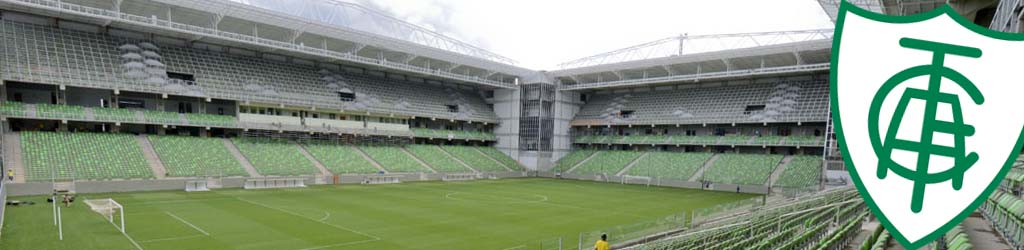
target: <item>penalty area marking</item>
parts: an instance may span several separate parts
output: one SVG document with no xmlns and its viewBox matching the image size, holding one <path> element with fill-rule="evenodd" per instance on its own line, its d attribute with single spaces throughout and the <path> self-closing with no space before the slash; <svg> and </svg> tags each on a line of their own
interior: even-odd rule
<svg viewBox="0 0 1024 250">
<path fill-rule="evenodd" d="M 339 229 L 346 231 L 352 232 L 372 239 L 365 240 L 341 243 L 330 245 L 320 246 L 301 249 L 304 250 L 309 250 L 325 248 L 331 247 L 351 245 L 364 243 L 381 240 L 380 237 L 342 226 L 337 225 L 311 218 L 286 210 L 270 206 L 257 202 L 248 200 L 240 197 L 236 197 L 238 200 L 255 205 L 270 209 L 275 210 L 298 217 L 302 218 L 319 223 Z"/>
<path fill-rule="evenodd" d="M 187 225 L 206 236 L 210 236 L 210 234 L 202 229 L 191 223 L 173 214 L 168 211 L 165 211 L 166 214 L 183 223 Z"/>
<path fill-rule="evenodd" d="M 526 248 L 526 245 L 520 245 L 518 246 L 513 247 L 502 249 L 505 250 L 510 250 Z"/>
</svg>

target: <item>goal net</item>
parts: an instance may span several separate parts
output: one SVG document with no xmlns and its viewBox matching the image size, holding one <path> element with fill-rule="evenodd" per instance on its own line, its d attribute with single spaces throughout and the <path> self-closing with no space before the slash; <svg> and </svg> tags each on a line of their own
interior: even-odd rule
<svg viewBox="0 0 1024 250">
<path fill-rule="evenodd" d="M 624 184 L 628 184 L 645 185 L 650 186 L 652 179 L 652 177 L 623 175 L 621 178 L 621 183 Z"/>
<path fill-rule="evenodd" d="M 380 175 L 375 175 L 373 176 L 368 176 L 364 177 L 363 184 L 394 184 L 401 183 L 400 177 L 398 176 Z"/>
<path fill-rule="evenodd" d="M 108 199 L 97 199 L 85 200 L 84 203 L 88 205 L 91 210 L 101 215 L 109 222 L 117 228 L 120 232 L 125 233 L 125 228 L 124 213 L 123 206 L 112 199 L 106 198 Z"/>
</svg>

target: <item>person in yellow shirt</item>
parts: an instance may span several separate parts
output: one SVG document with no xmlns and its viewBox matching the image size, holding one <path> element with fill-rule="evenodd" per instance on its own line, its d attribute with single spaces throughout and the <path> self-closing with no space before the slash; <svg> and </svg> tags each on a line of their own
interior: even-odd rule
<svg viewBox="0 0 1024 250">
<path fill-rule="evenodd" d="M 9 181 L 13 181 L 14 177 L 14 170 L 12 169 L 8 169 L 7 174 Z"/>
<path fill-rule="evenodd" d="M 601 237 L 601 239 L 596 242 L 595 245 L 594 249 L 597 250 L 609 250 L 611 249 L 609 244 L 607 241 L 607 236 L 606 234 L 602 234 Z"/>
</svg>

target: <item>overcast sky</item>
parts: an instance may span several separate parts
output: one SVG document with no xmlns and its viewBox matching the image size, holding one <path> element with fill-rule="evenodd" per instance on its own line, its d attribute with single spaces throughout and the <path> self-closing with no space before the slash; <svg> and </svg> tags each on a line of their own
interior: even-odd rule
<svg viewBox="0 0 1024 250">
<path fill-rule="evenodd" d="M 815 0 L 621 0 L 614 1 L 594 0 L 350 0 L 394 16 L 518 61 L 520 66 L 538 70 L 554 70 L 559 63 L 685 33 L 692 35 L 798 30 L 829 28 L 834 26 Z"/>
</svg>

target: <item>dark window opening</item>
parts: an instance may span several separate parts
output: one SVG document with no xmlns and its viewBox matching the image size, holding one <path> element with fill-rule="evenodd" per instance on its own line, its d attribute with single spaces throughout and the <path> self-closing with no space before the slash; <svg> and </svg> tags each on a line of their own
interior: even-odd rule
<svg viewBox="0 0 1024 250">
<path fill-rule="evenodd" d="M 766 105 L 747 105 L 745 109 L 744 114 L 750 114 L 755 112 L 764 111 L 766 107 Z"/>
<path fill-rule="evenodd" d="M 121 108 L 136 108 L 141 109 L 145 108 L 144 101 L 140 100 L 130 99 L 125 99 L 121 98 L 123 99 L 119 99 L 117 106 Z"/>
<path fill-rule="evenodd" d="M 181 80 L 186 82 L 186 83 L 190 85 L 194 84 L 195 78 L 194 76 L 190 74 L 167 72 L 167 74 L 168 78 L 173 79 Z"/>
<path fill-rule="evenodd" d="M 458 105 L 445 105 L 447 108 L 448 112 L 456 113 L 459 112 L 459 108 Z"/>
<path fill-rule="evenodd" d="M 629 118 L 633 115 L 635 111 L 633 110 L 624 110 L 620 111 L 620 117 L 623 118 Z"/>
<path fill-rule="evenodd" d="M 349 102 L 354 101 L 356 97 L 354 93 L 340 92 L 338 92 L 339 97 L 341 101 Z"/>
</svg>

